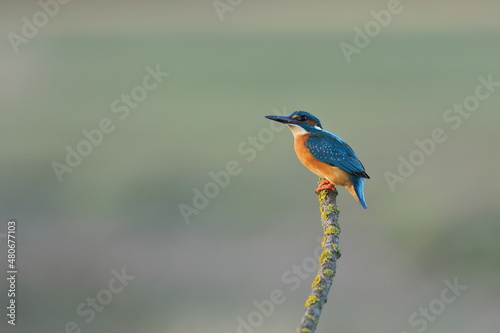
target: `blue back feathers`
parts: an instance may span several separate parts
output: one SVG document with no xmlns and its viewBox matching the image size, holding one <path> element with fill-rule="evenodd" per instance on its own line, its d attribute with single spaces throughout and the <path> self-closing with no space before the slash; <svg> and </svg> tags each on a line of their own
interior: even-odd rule
<svg viewBox="0 0 500 333">
<path fill-rule="evenodd" d="M 323 130 L 321 131 L 316 131 L 311 133 L 310 136 L 306 142 L 306 146 L 313 156 L 319 160 L 326 163 L 340 168 L 355 176 L 366 178 L 369 178 L 365 171 L 364 167 L 352 149 L 347 143 L 337 136 L 329 132 Z"/>
</svg>

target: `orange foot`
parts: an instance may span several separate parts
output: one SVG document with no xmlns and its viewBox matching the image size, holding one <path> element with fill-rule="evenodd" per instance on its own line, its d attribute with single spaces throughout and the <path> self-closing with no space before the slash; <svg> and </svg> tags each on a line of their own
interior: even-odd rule
<svg viewBox="0 0 500 333">
<path fill-rule="evenodd" d="M 331 190 L 335 192 L 336 190 L 335 185 L 333 184 L 329 181 L 325 179 L 321 182 L 316 190 L 315 191 L 317 195 L 321 190 Z"/>
</svg>

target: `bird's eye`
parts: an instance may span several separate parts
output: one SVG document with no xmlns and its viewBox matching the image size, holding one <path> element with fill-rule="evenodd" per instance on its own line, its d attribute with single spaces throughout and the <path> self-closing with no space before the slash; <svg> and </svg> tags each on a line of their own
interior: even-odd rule
<svg viewBox="0 0 500 333">
<path fill-rule="evenodd" d="M 303 122 L 307 120 L 307 117 L 303 115 L 297 115 L 295 119 L 298 121 L 299 121 Z"/>
<path fill-rule="evenodd" d="M 307 117 L 303 115 L 296 115 L 292 116 L 292 119 L 299 121 L 306 121 L 307 119 Z"/>
</svg>

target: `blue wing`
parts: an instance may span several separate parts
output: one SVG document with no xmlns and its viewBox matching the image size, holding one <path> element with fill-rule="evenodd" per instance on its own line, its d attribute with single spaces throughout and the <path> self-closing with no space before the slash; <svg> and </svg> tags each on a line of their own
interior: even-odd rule
<svg viewBox="0 0 500 333">
<path fill-rule="evenodd" d="M 347 143 L 337 136 L 327 131 L 319 131 L 317 132 L 312 132 L 310 136 L 305 143 L 308 149 L 314 157 L 323 162 L 340 168 L 355 176 L 366 178 L 369 178 L 365 171 L 364 167 L 352 149 Z"/>
</svg>

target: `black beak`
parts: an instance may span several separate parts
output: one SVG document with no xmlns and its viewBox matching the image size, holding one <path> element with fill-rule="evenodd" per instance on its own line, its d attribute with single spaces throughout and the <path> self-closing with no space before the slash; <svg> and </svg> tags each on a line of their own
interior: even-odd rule
<svg viewBox="0 0 500 333">
<path fill-rule="evenodd" d="M 287 116 L 280 116 L 268 115 L 270 116 L 265 116 L 265 118 L 279 122 L 286 124 L 299 124 L 299 122 L 298 121 Z"/>
</svg>

